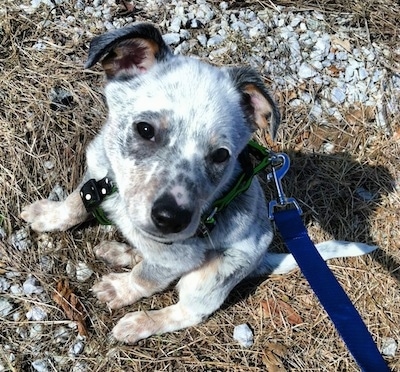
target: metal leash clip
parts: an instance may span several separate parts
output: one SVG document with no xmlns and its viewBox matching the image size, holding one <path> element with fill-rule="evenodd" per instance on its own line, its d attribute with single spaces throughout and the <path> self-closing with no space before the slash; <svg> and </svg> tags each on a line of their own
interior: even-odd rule
<svg viewBox="0 0 400 372">
<path fill-rule="evenodd" d="M 289 205 L 293 205 L 300 215 L 303 214 L 301 208 L 296 199 L 292 197 L 288 198 L 284 193 L 281 181 L 289 169 L 290 167 L 290 159 L 288 155 L 284 153 L 278 153 L 276 154 L 272 153 L 271 156 L 272 173 L 267 174 L 267 178 L 268 182 L 273 180 L 275 184 L 277 190 L 278 196 L 277 200 L 272 200 L 269 202 L 268 215 L 270 220 L 274 220 L 274 211 L 277 206 L 279 208 L 286 207 Z"/>
</svg>

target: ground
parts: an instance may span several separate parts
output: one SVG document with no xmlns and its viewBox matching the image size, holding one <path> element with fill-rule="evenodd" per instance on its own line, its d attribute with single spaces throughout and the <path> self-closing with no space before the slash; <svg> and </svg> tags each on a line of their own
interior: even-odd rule
<svg viewBox="0 0 400 372">
<path fill-rule="evenodd" d="M 399 351 L 389 352 L 385 344 L 395 347 L 400 341 L 400 271 L 400 172 L 399 53 L 399 3 L 395 1 L 230 1 L 222 3 L 215 1 L 95 1 L 89 5 L 82 1 L 5 1 L 0 9 L 0 67 L 2 82 L 0 93 L 0 332 L 0 371 L 358 371 L 357 367 L 299 270 L 280 276 L 263 277 L 240 285 L 220 310 L 203 324 L 181 331 L 144 340 L 133 346 L 118 344 L 109 337 L 112 327 L 127 311 L 158 308 L 174 303 L 177 297 L 173 289 L 125 309 L 111 312 L 92 295 L 90 288 L 109 269 L 94 257 L 93 248 L 104 239 L 122 239 L 114 228 L 89 224 L 61 233 L 36 234 L 18 217 L 23 206 L 40 198 L 62 199 L 73 190 L 84 170 L 84 148 L 99 129 L 106 115 L 102 93 L 103 77 L 99 68 L 84 70 L 83 66 L 91 38 L 107 29 L 138 21 L 155 22 L 180 52 L 197 55 L 215 64 L 250 65 L 260 71 L 281 109 L 283 121 L 275 144 L 266 133 L 257 133 L 257 139 L 277 151 L 285 151 L 291 156 L 292 168 L 284 183 L 286 193 L 299 199 L 311 237 L 317 242 L 332 238 L 366 242 L 380 247 L 375 253 L 359 258 L 330 260 L 330 267 L 356 306 L 392 370 L 400 370 Z M 247 322 L 254 334 L 254 344 L 246 349 L 233 339 L 234 326 Z M 313 51 L 324 49 L 324 34 L 329 40 L 326 58 L 313 57 Z M 293 32 L 298 36 L 300 51 L 293 47 Z M 265 183 L 266 197 L 273 197 L 273 188 Z M 282 243 L 277 235 L 272 249 L 282 249 Z M 313 42 L 305 55 L 308 40 Z M 293 60 L 297 51 L 302 58 Z M 333 55 L 335 63 L 326 62 Z"/>
</svg>

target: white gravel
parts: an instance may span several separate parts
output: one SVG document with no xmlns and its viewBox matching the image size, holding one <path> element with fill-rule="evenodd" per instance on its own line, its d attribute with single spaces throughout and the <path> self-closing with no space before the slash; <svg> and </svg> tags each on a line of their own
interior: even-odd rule
<svg viewBox="0 0 400 372">
<path fill-rule="evenodd" d="M 246 324 L 241 324 L 234 327 L 233 338 L 242 346 L 247 348 L 253 345 L 253 337 L 254 339 L 253 333 L 249 326 Z"/>
<path fill-rule="evenodd" d="M 351 14 L 341 14 L 335 30 L 329 27 L 324 14 L 317 11 L 298 11 L 278 6 L 261 10 L 254 10 L 250 8 L 230 10 L 228 1 L 217 4 L 203 0 L 197 2 L 149 0 L 136 2 L 148 15 L 164 14 L 159 19 L 160 26 L 167 30 L 163 39 L 178 52 L 190 54 L 192 49 L 196 44 L 204 49 L 202 57 L 215 61 L 222 57 L 235 54 L 240 47 L 237 43 L 238 37 L 248 41 L 250 52 L 245 58 L 245 62 L 253 66 L 271 79 L 273 90 L 283 92 L 297 91 L 297 96 L 288 103 L 293 106 L 310 106 L 311 99 L 311 114 L 324 125 L 332 117 L 343 120 L 341 112 L 355 104 L 376 107 L 376 122 L 385 128 L 387 116 L 399 110 L 400 80 L 399 76 L 390 76 L 385 67 L 387 58 L 392 52 L 375 43 L 368 42 L 368 32 L 365 28 L 348 26 L 355 23 Z M 115 0 L 97 0 L 88 4 L 82 1 L 76 1 L 74 13 L 66 11 L 57 22 L 73 31 L 75 35 L 86 34 L 90 36 L 132 23 L 132 17 L 114 17 L 118 6 Z M 53 8 L 52 2 L 47 0 L 32 0 L 30 5 L 20 7 L 28 14 L 42 10 L 40 3 Z M 64 193 L 54 190 L 53 199 L 64 197 Z M 312 87 L 312 91 L 319 91 L 318 95 L 311 96 L 307 86 Z M 76 19 L 76 10 L 81 11 L 83 18 Z M 67 0 L 57 0 L 58 4 Z"/>
</svg>

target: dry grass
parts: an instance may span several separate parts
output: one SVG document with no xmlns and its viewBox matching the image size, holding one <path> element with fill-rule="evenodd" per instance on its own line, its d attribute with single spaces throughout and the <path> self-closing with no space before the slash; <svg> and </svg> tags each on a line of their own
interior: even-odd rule
<svg viewBox="0 0 400 372">
<path fill-rule="evenodd" d="M 37 300 L 21 295 L 3 294 L 17 305 L 13 311 L 22 313 L 18 319 L 6 318 L 0 322 L 0 360 L 8 366 L 8 371 L 30 371 L 32 360 L 49 357 L 54 363 L 54 371 L 69 371 L 74 361 L 84 361 L 92 371 L 357 371 L 356 367 L 326 315 L 314 298 L 307 283 L 298 270 L 284 276 L 263 278 L 256 283 L 244 283 L 234 290 L 224 307 L 203 324 L 183 331 L 144 340 L 134 347 L 116 344 L 108 339 L 109 330 L 127 310 L 157 308 L 171 304 L 177 300 L 172 290 L 111 314 L 92 297 L 89 287 L 108 269 L 94 258 L 92 248 L 102 240 L 114 238 L 118 233 L 105 227 L 89 226 L 63 233 L 43 234 L 29 233 L 30 244 L 22 252 L 11 245 L 10 236 L 17 231 L 24 232 L 24 224 L 18 217 L 21 207 L 37 199 L 47 197 L 57 182 L 70 193 L 83 173 L 85 146 L 100 127 L 105 115 L 105 108 L 101 94 L 102 74 L 82 70 L 89 38 L 79 36 L 53 22 L 63 14 L 63 7 L 59 8 L 56 16 L 48 14 L 49 26 L 41 27 L 36 15 L 29 16 L 16 8 L 19 1 L 10 2 L 0 21 L 0 68 L 2 79 L 0 94 L 0 223 L 7 235 L 0 242 L 0 273 L 17 272 L 16 282 L 23 282 L 28 274 L 34 275 L 45 288 L 49 299 L 40 303 L 49 314 L 35 343 L 20 335 L 20 330 L 29 330 L 32 325 L 24 315 Z M 399 283 L 400 279 L 400 195 L 398 190 L 400 177 L 399 114 L 388 117 L 388 128 L 377 128 L 361 107 L 343 114 L 347 121 L 322 127 L 309 119 L 307 107 L 294 109 L 285 104 L 285 92 L 277 92 L 284 112 L 284 121 L 275 150 L 285 150 L 291 155 L 293 167 L 285 182 L 287 193 L 301 201 L 312 237 L 317 241 L 332 238 L 364 241 L 379 244 L 379 251 L 367 257 L 331 261 L 331 267 L 360 312 L 378 344 L 387 336 L 400 341 Z M 292 1 L 278 1 L 284 5 L 305 9 L 313 8 L 329 13 L 333 30 L 340 12 L 355 13 L 357 22 L 369 28 L 371 41 L 394 45 L 399 40 L 398 3 L 391 1 Z M 67 355 L 74 340 L 72 336 L 63 343 L 54 342 L 54 330 L 70 323 L 50 297 L 58 280 L 66 277 L 66 263 L 86 262 L 97 274 L 86 283 L 69 280 L 86 309 L 89 334 L 84 352 L 76 358 Z M 260 305 L 266 298 L 287 302 L 304 321 L 294 326 L 284 318 L 279 322 L 264 315 Z M 232 340 L 233 326 L 242 323 L 249 323 L 256 334 L 254 346 L 245 350 Z M 71 94 L 64 103 L 52 103 L 51 92 L 60 86 Z M 372 201 L 365 201 L 354 192 L 360 186 L 375 195 Z M 322 148 L 327 138 L 335 143 L 335 154 L 322 154 Z M 400 370 L 400 358 L 387 358 L 392 370 Z M 40 38 L 47 48 L 39 52 L 34 47 Z M 16 361 L 7 364 L 9 352 L 16 354 Z M 272 6 L 270 1 L 260 1 L 252 6 Z M 42 257 L 48 257 L 52 265 L 44 267 Z M 245 7 L 251 2 L 235 1 L 236 6 Z M 64 368 L 60 366 L 58 357 L 65 358 Z M 53 167 L 44 167 L 45 161 L 52 161 Z M 398 71 L 394 60 L 390 72 Z M 146 15 L 140 13 L 137 19 L 146 19 Z M 272 192 L 266 184 L 267 197 Z M 267 141 L 261 133 L 260 141 Z M 277 237 L 275 247 L 281 244 Z"/>
</svg>

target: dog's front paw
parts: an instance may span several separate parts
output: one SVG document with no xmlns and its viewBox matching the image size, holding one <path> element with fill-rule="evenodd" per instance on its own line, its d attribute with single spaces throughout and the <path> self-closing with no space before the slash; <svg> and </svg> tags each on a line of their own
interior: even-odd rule
<svg viewBox="0 0 400 372">
<path fill-rule="evenodd" d="M 151 315 L 144 312 L 135 312 L 133 313 L 129 313 L 119 320 L 119 321 L 113 329 L 112 333 L 115 339 L 124 343 L 133 344 L 140 340 L 151 336 L 159 331 L 159 327 L 156 321 L 151 318 Z"/>
<path fill-rule="evenodd" d="M 142 296 L 132 283 L 130 279 L 131 273 L 112 273 L 103 277 L 100 282 L 94 285 L 92 289 L 99 301 L 106 303 L 112 309 L 117 309 L 131 304 L 139 300 Z"/>
<path fill-rule="evenodd" d="M 126 244 L 112 241 L 105 241 L 102 242 L 94 248 L 96 256 L 104 261 L 108 264 L 115 267 L 119 266 L 122 267 L 132 267 L 139 263 L 142 259 L 137 250 L 133 248 Z"/>
<path fill-rule="evenodd" d="M 60 230 L 61 231 L 68 229 L 70 227 L 66 222 L 66 217 L 62 210 L 61 206 L 62 202 L 58 202 L 45 199 L 35 202 L 25 207 L 21 213 L 20 216 L 22 219 L 29 223 L 32 229 L 39 232 Z"/>
</svg>

